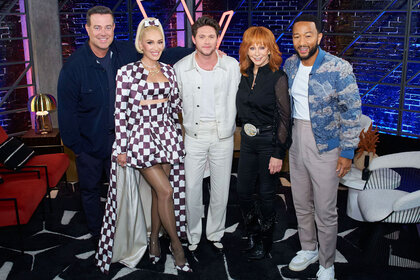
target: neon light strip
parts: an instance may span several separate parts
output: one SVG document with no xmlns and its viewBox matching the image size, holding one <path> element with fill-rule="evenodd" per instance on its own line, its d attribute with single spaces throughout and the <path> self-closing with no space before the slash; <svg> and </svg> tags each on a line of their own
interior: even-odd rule
<svg viewBox="0 0 420 280">
<path fill-rule="evenodd" d="M 202 4 L 203 6 L 203 1 L 197 0 L 196 1 L 196 5 L 199 2 L 200 2 L 199 6 L 198 7 L 196 6 L 196 8 L 195 17 L 198 18 L 202 16 L 202 11 L 203 11 Z M 201 11 L 201 12 L 197 12 L 197 11 Z"/>
<path fill-rule="evenodd" d="M 246 0 L 244 0 L 238 5 L 236 10 L 240 8 L 241 8 L 245 1 Z"/>
<path fill-rule="evenodd" d="M 368 94 L 372 91 L 378 86 L 379 86 L 379 82 L 380 83 L 393 73 L 402 65 L 402 62 L 400 63 L 395 67 L 387 74 L 378 81 L 377 82 L 374 86 L 373 86 L 366 92 L 362 95 L 360 96 L 363 97 Z"/>
<path fill-rule="evenodd" d="M 195 24 L 194 23 L 194 22 L 191 15 L 186 3 L 185 0 L 181 0 L 181 2 L 184 8 L 185 13 L 186 13 L 191 25 Z"/>
<path fill-rule="evenodd" d="M 176 18 L 177 30 L 177 46 L 185 46 L 185 32 L 184 30 L 185 26 L 184 22 L 185 14 L 181 11 L 183 11 L 183 7 L 180 5 L 178 5 L 177 8 Z"/>
<path fill-rule="evenodd" d="M 258 1 L 260 2 L 255 6 L 255 9 L 258 8 L 262 1 L 263 0 Z"/>
<path fill-rule="evenodd" d="M 224 26 L 221 34 L 218 40 L 217 45 L 217 49 L 218 49 L 222 41 L 228 27 L 234 14 L 233 10 L 229 10 L 231 11 L 226 11 L 223 13 L 221 18 L 219 22 L 219 25 L 222 26 L 224 20 L 227 15 L 229 15 Z"/>
<path fill-rule="evenodd" d="M 137 3 L 144 18 L 148 18 L 147 14 L 142 4 L 141 3 L 142 0 L 136 0 Z"/>
<path fill-rule="evenodd" d="M 234 14 L 233 10 L 231 10 L 223 13 L 218 25 L 222 26 L 224 20 L 227 15 L 228 15 L 228 17 L 222 31 L 217 43 L 217 48 L 219 48 L 219 47 L 228 27 Z M 187 16 L 190 23 L 192 26 L 194 23 L 191 14 L 185 1 L 186 0 L 181 0 L 182 6 L 183 4 L 184 11 Z M 137 3 L 144 18 L 148 17 L 142 4 L 141 5 L 141 0 L 136 0 Z"/>
<path fill-rule="evenodd" d="M 355 44 L 362 35 L 358 35 L 360 36 L 356 36 L 358 37 L 352 41 L 344 50 L 340 52 L 340 55 L 344 54 L 347 50 Z M 372 21 L 370 25 L 365 28 L 364 29 L 362 32 L 368 30 L 372 25 L 378 21 L 381 16 L 386 12 L 384 11 L 382 12 L 378 15 L 374 21 Z M 395 1 L 394 2 L 395 4 Z"/>
<path fill-rule="evenodd" d="M 21 22 L 22 37 L 28 38 L 22 40 L 24 52 L 24 57 L 25 61 L 30 61 L 31 57 L 30 58 L 29 40 L 28 36 L 27 23 L 25 6 L 25 1 L 23 0 L 19 0 L 19 8 L 21 13 L 25 13 L 25 14 L 24 14 L 20 16 Z M 32 67 L 26 72 L 26 76 L 27 84 L 32 84 L 33 80 L 32 79 Z M 34 86 L 30 86 L 27 88 L 28 92 L 28 98 L 36 94 L 35 93 Z M 35 124 L 35 113 L 31 113 L 31 118 L 32 128 L 34 128 Z M 28 67 L 28 63 L 25 63 L 25 67 Z"/>
<path fill-rule="evenodd" d="M 299 12 L 294 18 L 292 21 L 285 30 L 287 30 L 292 26 L 295 21 L 303 12 Z M 276 40 L 277 43 L 279 39 L 283 37 L 282 36 L 286 33 L 284 32 L 282 32 L 278 38 Z"/>
</svg>

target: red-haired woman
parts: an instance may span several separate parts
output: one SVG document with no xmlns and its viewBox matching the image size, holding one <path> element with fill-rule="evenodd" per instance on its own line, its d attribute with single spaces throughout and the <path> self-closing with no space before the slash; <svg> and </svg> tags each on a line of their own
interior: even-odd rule
<svg viewBox="0 0 420 280">
<path fill-rule="evenodd" d="M 248 252 L 248 259 L 261 259 L 268 256 L 271 248 L 273 229 L 275 218 L 274 202 L 276 185 L 278 181 L 276 173 L 280 172 L 285 154 L 291 143 L 290 133 L 291 129 L 291 113 L 288 89 L 287 76 L 279 67 L 282 62 L 281 54 L 275 40 L 273 33 L 266 27 L 249 27 L 245 32 L 239 51 L 240 57 L 240 68 L 242 75 L 236 99 L 238 115 L 242 124 L 240 156 L 238 170 L 238 191 L 241 209 L 243 215 L 245 228 L 244 236 L 248 237 L 248 242 L 244 250 Z M 258 196 L 258 201 L 254 198 Z"/>
</svg>

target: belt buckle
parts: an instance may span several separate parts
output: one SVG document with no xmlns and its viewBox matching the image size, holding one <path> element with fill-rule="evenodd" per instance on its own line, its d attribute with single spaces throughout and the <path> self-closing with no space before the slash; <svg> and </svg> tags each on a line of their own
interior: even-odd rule
<svg viewBox="0 0 420 280">
<path fill-rule="evenodd" d="M 248 136 L 253 137 L 257 135 L 258 131 L 258 130 L 254 125 L 247 123 L 244 126 L 244 131 Z"/>
</svg>

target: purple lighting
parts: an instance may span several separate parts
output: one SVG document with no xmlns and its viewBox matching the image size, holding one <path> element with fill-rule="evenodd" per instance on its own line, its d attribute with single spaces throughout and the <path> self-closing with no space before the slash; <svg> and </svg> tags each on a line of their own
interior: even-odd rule
<svg viewBox="0 0 420 280">
<path fill-rule="evenodd" d="M 21 21 L 22 37 L 27 38 L 28 39 L 23 39 L 24 57 L 25 61 L 30 61 L 30 55 L 29 42 L 27 29 L 26 14 L 24 14 L 19 17 L 21 17 Z M 26 76 L 27 84 L 30 85 L 32 84 L 32 67 L 30 67 L 26 73 Z M 25 13 L 25 0 L 19 0 L 19 5 L 20 11 L 21 13 Z M 28 98 L 32 97 L 35 93 L 34 92 L 34 86 L 30 86 L 26 89 L 28 89 Z M 34 120 L 35 116 L 34 113 L 31 113 L 31 119 L 32 127 L 34 127 Z M 29 63 L 25 63 L 25 67 L 26 67 L 30 64 Z"/>
</svg>

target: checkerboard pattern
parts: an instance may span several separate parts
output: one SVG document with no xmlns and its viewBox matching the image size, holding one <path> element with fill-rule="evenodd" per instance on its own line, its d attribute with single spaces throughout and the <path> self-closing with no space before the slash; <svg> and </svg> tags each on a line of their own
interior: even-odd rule
<svg viewBox="0 0 420 280">
<path fill-rule="evenodd" d="M 117 166 L 117 154 L 127 153 L 127 165 L 136 168 L 145 168 L 161 163 L 170 163 L 172 167 L 169 179 L 174 190 L 173 195 L 177 234 L 182 238 L 186 238 L 185 181 L 185 176 L 183 160 L 185 153 L 178 113 L 181 111 L 181 106 L 175 74 L 173 68 L 168 65 L 160 63 L 162 73 L 167 77 L 168 82 L 156 83 L 147 83 L 148 72 L 139 61 L 127 65 L 118 70 L 117 80 L 115 120 L 116 124 L 116 140 L 113 146 L 110 183 L 101 232 L 101 237 L 99 242 L 98 251 L 95 256 L 97 266 L 105 273 L 109 272 L 111 262 L 117 216 L 117 178 L 116 174 Z M 168 102 L 148 105 L 140 105 L 140 100 L 163 99 L 168 97 Z"/>
</svg>

